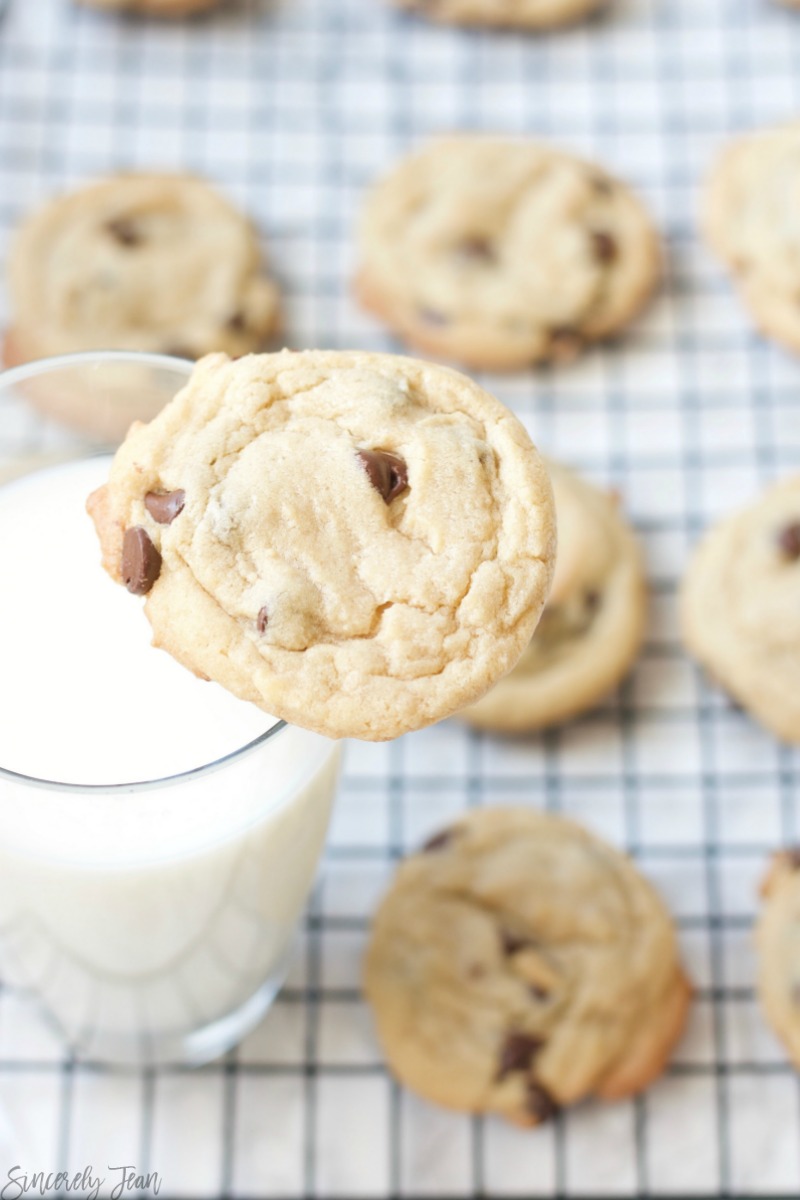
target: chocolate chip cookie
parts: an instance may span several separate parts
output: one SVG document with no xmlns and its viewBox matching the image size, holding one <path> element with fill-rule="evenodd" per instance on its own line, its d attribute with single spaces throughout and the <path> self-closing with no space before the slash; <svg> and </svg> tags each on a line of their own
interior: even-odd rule
<svg viewBox="0 0 800 1200">
<path fill-rule="evenodd" d="M 596 488 L 560 464 L 547 463 L 554 491 L 558 529 L 558 551 L 554 581 L 542 620 L 518 665 L 478 702 L 460 715 L 476 726 L 507 733 L 525 732 L 559 722 L 590 708 L 625 676 L 636 656 L 644 634 L 646 615 L 646 588 L 642 558 L 636 539 L 621 513 L 617 498 Z"/>
<path fill-rule="evenodd" d="M 451 370 L 387 354 L 288 351 L 232 361 L 219 354 L 200 361 L 187 387 L 148 425 L 133 428 L 113 462 L 109 482 L 90 502 L 108 571 L 135 593 L 144 594 L 155 641 L 181 662 L 279 717 L 328 735 L 382 740 L 439 720 L 476 699 L 516 662 L 535 629 L 549 589 L 555 552 L 552 495 L 545 467 L 517 419 L 476 384 Z"/>
<path fill-rule="evenodd" d="M 751 315 L 763 333 L 800 352 L 800 232 L 796 218 L 796 202 L 800 180 L 800 121 L 738 137 L 719 158 L 706 185 L 702 222 L 709 243 L 730 270 Z"/>
<path fill-rule="evenodd" d="M 395 0 L 399 5 L 435 21 L 444 23 L 542 30 L 554 28 L 572 23 L 605 6 L 609 0 Z"/>
<path fill-rule="evenodd" d="M 775 854 L 762 886 L 763 905 L 756 933 L 759 962 L 759 994 L 767 1019 L 785 1046 L 793 1062 L 800 1068 L 800 849 L 791 849 Z"/>
<path fill-rule="evenodd" d="M 688 648 L 713 676 L 739 703 L 782 740 L 800 744 L 800 695 L 797 684 L 800 677 L 800 475 L 772 486 L 754 505 L 720 523 L 704 538 L 691 561 L 682 587 L 681 610 L 683 633 Z"/>
<path fill-rule="evenodd" d="M 495 1112 L 520 1125 L 537 1125 L 562 1107 L 590 1095 L 615 1100 L 643 1089 L 659 1075 L 684 1025 L 691 991 L 679 961 L 673 925 L 663 903 L 628 858 L 569 820 L 528 809 L 471 810 L 401 864 L 376 914 L 365 964 L 365 986 L 389 1066 L 403 1083 L 434 1102 L 469 1112 Z"/>
<path fill-rule="evenodd" d="M 78 0 L 79 3 L 102 9 L 116 11 L 137 12 L 148 15 L 168 17 L 180 17 L 207 10 L 217 6 L 225 0 Z"/>
<path fill-rule="evenodd" d="M 367 197 L 361 229 L 361 266 L 355 287 L 362 302 L 404 338 L 421 349 L 477 368 L 516 369 L 535 362 L 572 360 L 588 343 L 609 336 L 630 322 L 651 295 L 660 271 L 659 239 L 642 205 L 627 187 L 596 167 L 548 145 L 475 136 L 441 139 L 400 163 Z"/>
<path fill-rule="evenodd" d="M 129 174 L 95 183 L 51 202 L 28 219 L 17 232 L 9 257 L 9 288 L 14 320 L 3 349 L 7 365 L 65 353 L 102 349 L 149 351 L 194 359 L 214 349 L 236 356 L 260 348 L 278 327 L 279 307 L 277 287 L 265 274 L 257 235 L 251 223 L 205 182 L 189 176 Z M 82 412 L 76 399 L 75 423 L 91 427 L 92 412 Z M 154 415 L 146 410 L 135 414 L 142 418 Z"/>
</svg>

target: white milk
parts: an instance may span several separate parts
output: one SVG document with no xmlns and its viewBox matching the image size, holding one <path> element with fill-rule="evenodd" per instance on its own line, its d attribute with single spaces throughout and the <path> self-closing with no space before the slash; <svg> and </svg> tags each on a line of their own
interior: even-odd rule
<svg viewBox="0 0 800 1200">
<path fill-rule="evenodd" d="M 107 578 L 100 565 L 98 542 L 84 508 L 86 495 L 107 476 L 109 459 L 99 458 L 56 467 L 0 488 L 0 769 L 59 783 L 107 786 L 87 792 L 41 787 L 0 773 L 0 978 L 33 992 L 86 1054 L 131 1060 L 204 1059 L 224 1049 L 263 1011 L 283 977 L 288 949 L 322 849 L 337 777 L 338 753 L 335 743 L 295 728 L 278 728 L 258 745 L 210 771 L 158 786 L 118 787 L 195 770 L 230 755 L 266 733 L 275 722 L 212 684 L 201 682 L 151 645 L 141 601 Z"/>
</svg>

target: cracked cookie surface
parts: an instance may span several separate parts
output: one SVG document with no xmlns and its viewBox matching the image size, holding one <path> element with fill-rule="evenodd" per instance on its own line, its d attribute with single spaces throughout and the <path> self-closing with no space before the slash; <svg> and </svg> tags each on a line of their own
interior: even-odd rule
<svg viewBox="0 0 800 1200">
<path fill-rule="evenodd" d="M 800 475 L 774 485 L 747 509 L 720 522 L 703 538 L 689 565 L 681 591 L 681 615 L 684 638 L 690 651 L 738 702 L 781 739 L 800 744 L 800 694 L 796 685 L 800 675 Z"/>
<path fill-rule="evenodd" d="M 478 368 L 516 369 L 538 361 L 566 361 L 580 353 L 586 344 L 616 332 L 634 318 L 652 292 L 660 271 L 659 240 L 643 207 L 630 190 L 597 167 L 544 144 L 463 135 L 437 141 L 403 161 L 373 188 L 366 201 L 361 228 L 361 268 L 355 285 L 361 301 L 410 342 L 426 351 Z"/>
<path fill-rule="evenodd" d="M 735 139 L 720 156 L 708 180 L 704 194 L 703 225 L 708 242 L 730 270 L 745 303 L 761 332 L 800 352 L 800 223 L 796 217 L 800 198 L 800 121 L 784 125 L 752 133 Z"/>
<path fill-rule="evenodd" d="M 484 697 L 460 715 L 478 727 L 509 733 L 525 732 L 562 721 L 590 707 L 619 683 L 634 661 L 645 631 L 646 589 L 642 556 L 633 533 L 621 513 L 618 501 L 558 463 L 547 462 L 553 486 L 558 530 L 558 551 L 553 584 L 542 619 L 517 666 Z"/>
<path fill-rule="evenodd" d="M 572 23 L 606 6 L 609 0 L 396 0 L 399 6 L 438 22 L 471 25 L 491 26 L 537 30 L 545 30 Z"/>
<path fill-rule="evenodd" d="M 187 387 L 147 426 L 134 427 L 114 460 L 108 484 L 90 500 L 108 571 L 146 599 L 155 642 L 189 667 L 279 717 L 332 736 L 384 739 L 429 724 L 473 701 L 516 662 L 536 626 L 550 585 L 555 549 L 552 497 L 547 471 L 518 419 L 472 381 L 446 368 L 388 355 L 288 351 L 231 361 L 217 354 L 199 362 Z"/>
<path fill-rule="evenodd" d="M 389 1065 L 404 1084 L 439 1104 L 472 1112 L 495 1112 L 520 1125 L 536 1125 L 560 1108 L 591 1094 L 614 1100 L 642 1089 L 659 1074 L 685 1023 L 690 990 L 679 962 L 672 922 L 661 900 L 629 859 L 568 819 L 520 808 L 471 810 L 402 863 L 375 917 L 365 964 L 365 986 Z"/>
<path fill-rule="evenodd" d="M 763 903 L 756 931 L 756 938 L 759 961 L 759 997 L 769 1023 L 785 1046 L 793 1062 L 800 1067 L 800 849 L 780 851 L 774 856 L 762 886 Z"/>
<path fill-rule="evenodd" d="M 257 234 L 251 223 L 205 182 L 191 176 L 130 174 L 113 177 L 52 200 L 23 223 L 13 240 L 9 263 L 9 282 L 14 320 L 5 353 L 12 362 L 95 349 L 138 350 L 195 358 L 216 349 L 237 356 L 261 347 L 278 325 L 279 307 L 277 287 L 264 273 Z"/>
</svg>

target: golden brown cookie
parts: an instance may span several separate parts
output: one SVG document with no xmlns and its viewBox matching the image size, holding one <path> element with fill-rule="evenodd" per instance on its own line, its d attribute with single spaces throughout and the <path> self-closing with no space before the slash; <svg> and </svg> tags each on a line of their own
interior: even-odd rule
<svg viewBox="0 0 800 1200">
<path fill-rule="evenodd" d="M 567 819 L 526 809 L 471 810 L 402 863 L 375 917 L 365 965 L 365 987 L 390 1068 L 404 1084 L 436 1103 L 464 1111 L 497 1113 L 519 1125 L 537 1125 L 561 1107 L 593 1094 L 611 1101 L 642 1090 L 660 1074 L 685 1023 L 691 991 L 679 961 L 673 925 L 661 900 L 628 858 Z"/>
<path fill-rule="evenodd" d="M 181 17 L 208 10 L 221 4 L 225 0 L 77 0 L 82 4 L 110 11 L 136 12 L 148 15 L 172 18 Z"/>
<path fill-rule="evenodd" d="M 795 476 L 770 487 L 752 506 L 720 522 L 703 539 L 690 562 L 681 591 L 681 616 L 684 639 L 690 651 L 734 698 L 780 739 L 800 744 L 800 476 Z"/>
<path fill-rule="evenodd" d="M 626 186 L 596 167 L 556 148 L 535 142 L 465 135 L 439 140 L 404 160 L 373 188 L 365 203 L 360 240 L 361 265 L 356 285 L 359 298 L 401 336 L 420 349 L 476 368 L 517 369 L 539 361 L 563 361 L 576 357 L 587 344 L 617 332 L 634 318 L 651 294 L 659 277 L 661 256 L 658 237 L 641 203 Z"/>
<path fill-rule="evenodd" d="M 757 928 L 757 945 L 759 957 L 759 995 L 767 1019 L 785 1046 L 793 1062 L 800 1068 L 800 849 L 780 851 L 773 859 L 762 887 L 763 904 Z"/>
<path fill-rule="evenodd" d="M 646 585 L 641 551 L 615 497 L 599 490 L 560 464 L 547 463 L 553 485 L 558 529 L 558 552 L 553 586 L 541 622 L 517 666 L 478 702 L 460 715 L 478 727 L 505 733 L 521 733 L 560 722 L 591 707 L 621 681 L 633 663 L 644 636 L 646 619 Z"/>
<path fill-rule="evenodd" d="M 800 121 L 737 137 L 719 158 L 710 176 L 704 196 L 703 225 L 709 243 L 730 270 L 747 307 L 761 332 L 800 352 L 800 231 L 797 220 L 797 201 L 800 194 Z"/>
<path fill-rule="evenodd" d="M 440 23 L 516 28 L 532 30 L 546 30 L 570 24 L 604 7 L 609 0 L 395 0 L 400 6 Z"/>
<path fill-rule="evenodd" d="M 535 628 L 550 587 L 555 549 L 552 493 L 545 468 L 518 419 L 476 384 L 449 369 L 398 357 L 354 352 L 286 352 L 231 361 L 219 354 L 200 361 L 187 387 L 147 426 L 134 427 L 115 458 L 108 484 L 91 501 L 108 571 L 135 593 L 145 594 L 155 642 L 187 666 L 279 717 L 330 736 L 382 740 L 427 725 L 475 700 L 516 662 Z"/>
</svg>

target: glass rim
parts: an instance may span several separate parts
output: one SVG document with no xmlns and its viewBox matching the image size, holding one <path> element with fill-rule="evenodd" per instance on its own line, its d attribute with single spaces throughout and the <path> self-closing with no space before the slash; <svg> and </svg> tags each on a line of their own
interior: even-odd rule
<svg viewBox="0 0 800 1200">
<path fill-rule="evenodd" d="M 106 363 L 132 363 L 184 373 L 188 379 L 195 364 L 193 360 L 155 352 L 128 350 L 88 350 L 35 359 L 0 370 L 0 386 L 6 387 L 47 372 L 76 366 Z"/>
<path fill-rule="evenodd" d="M 289 726 L 286 721 L 279 719 L 275 724 L 247 743 L 214 760 L 183 771 L 151 779 L 116 783 L 79 783 L 46 779 L 11 770 L 0 765 L 0 779 L 42 790 L 84 795 L 93 794 L 130 794 L 157 790 L 210 774 L 252 753 Z M 0 371 L 0 391 L 40 375 L 72 367 L 110 363 L 133 363 L 173 371 L 188 378 L 194 365 L 191 360 L 149 352 L 102 350 L 81 352 L 39 359 Z M 40 473 L 83 460 L 90 460 L 113 452 L 105 446 L 78 446 L 66 448 L 64 460 L 47 463 L 15 479 L 0 484 L 0 490 Z"/>
</svg>

